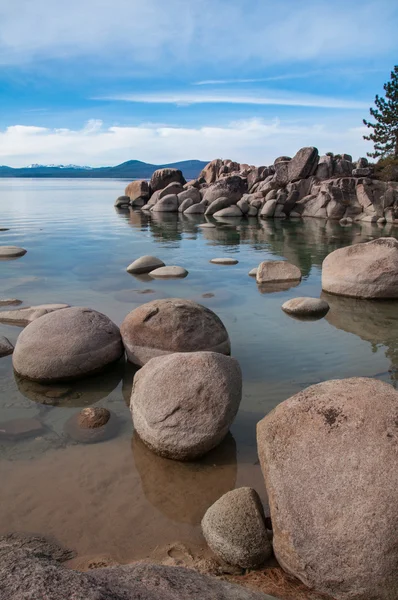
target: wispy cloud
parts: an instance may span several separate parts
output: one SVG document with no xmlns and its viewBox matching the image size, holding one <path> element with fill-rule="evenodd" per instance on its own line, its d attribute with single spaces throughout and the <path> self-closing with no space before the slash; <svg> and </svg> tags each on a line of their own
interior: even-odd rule
<svg viewBox="0 0 398 600">
<path fill-rule="evenodd" d="M 180 105 L 203 104 L 229 104 L 252 105 L 267 105 L 301 107 L 311 107 L 335 109 L 364 109 L 368 108 L 369 103 L 362 101 L 297 94 L 286 96 L 277 95 L 273 96 L 254 94 L 219 93 L 215 92 L 208 94 L 185 92 L 164 93 L 160 92 L 154 93 L 142 93 L 118 94 L 95 98 L 93 99 L 155 104 L 171 104 Z"/>
<path fill-rule="evenodd" d="M 192 158 L 205 160 L 220 157 L 256 164 L 271 164 L 276 156 L 284 154 L 292 155 L 303 145 L 317 145 L 320 151 L 347 152 L 355 156 L 364 155 L 368 147 L 362 139 L 363 129 L 343 126 L 340 118 L 328 124 L 301 125 L 277 120 L 267 121 L 260 119 L 241 120 L 222 127 L 217 126 L 194 128 L 150 125 L 131 127 L 104 127 L 100 120 L 90 120 L 81 130 L 60 129 L 15 125 L 0 132 L 0 164 L 8 164 L 12 166 L 22 166 L 32 163 L 88 164 L 93 166 L 115 164 L 134 158 L 157 164 Z"/>
</svg>

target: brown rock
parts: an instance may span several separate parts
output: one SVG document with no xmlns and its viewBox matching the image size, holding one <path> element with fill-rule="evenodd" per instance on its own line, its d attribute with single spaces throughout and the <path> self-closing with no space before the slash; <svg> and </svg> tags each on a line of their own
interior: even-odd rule
<svg viewBox="0 0 398 600">
<path fill-rule="evenodd" d="M 186 181 L 181 171 L 177 169 L 171 168 L 163 168 L 155 171 L 152 176 L 150 182 L 150 189 L 154 192 L 164 189 L 168 185 L 173 182 L 177 182 L 183 185 L 187 182 Z"/>
<path fill-rule="evenodd" d="M 361 298 L 398 298 L 398 241 L 394 238 L 380 238 L 366 243 L 357 244 L 336 250 L 327 256 L 322 265 L 322 289 L 328 293 Z"/>
<path fill-rule="evenodd" d="M 314 174 L 317 168 L 319 157 L 317 148 L 313 147 L 307 147 L 299 150 L 295 156 L 291 160 L 288 164 L 288 177 L 291 182 L 307 178 Z"/>
<path fill-rule="evenodd" d="M 308 388 L 280 404 L 257 425 L 258 450 L 269 499 L 273 529 L 273 547 L 278 561 L 285 570 L 297 577 L 310 588 L 340 600 L 368 600 L 372 598 L 380 600 L 393 600 L 398 586 L 398 545 L 398 513 L 396 500 L 398 481 L 396 466 L 398 458 L 398 440 L 397 417 L 398 394 L 389 384 L 366 378 L 355 378 L 343 380 L 328 381 Z"/>
<path fill-rule="evenodd" d="M 144 180 L 137 180 L 128 184 L 125 190 L 125 196 L 129 197 L 131 202 L 134 203 L 137 199 L 142 199 L 146 201 L 149 199 L 150 194 L 148 181 Z"/>
<path fill-rule="evenodd" d="M 326 301 L 318 298 L 298 297 L 299 298 L 294 298 L 287 301 L 282 305 L 282 310 L 290 315 L 291 315 L 303 318 L 321 318 L 326 315 L 329 310 L 329 306 Z"/>
<path fill-rule="evenodd" d="M 14 258 L 19 257 L 25 255 L 27 251 L 24 249 L 19 247 L 13 246 L 0 246 L 0 259 L 5 258 Z"/>
<path fill-rule="evenodd" d="M 107 409 L 98 407 L 90 407 L 84 409 L 77 413 L 71 416 L 69 420 L 65 423 L 64 430 L 67 435 L 75 441 L 82 443 L 96 443 L 104 441 L 115 436 L 119 429 L 119 422 L 116 416 Z"/>
<path fill-rule="evenodd" d="M 192 301 L 180 299 L 162 299 L 147 303 L 130 312 L 122 323 L 121 332 L 128 358 L 132 362 L 142 366 L 153 357 L 178 352 L 214 351 L 226 354 L 230 354 L 230 342 L 228 334 L 223 324 L 217 315 L 209 309 Z"/>
<path fill-rule="evenodd" d="M 135 375 L 130 405 L 135 429 L 146 445 L 159 455 L 176 460 L 192 460 L 203 455 L 219 444 L 226 436 L 238 410 L 241 398 L 242 377 L 239 363 L 234 359 L 215 352 L 193 352 L 189 353 L 176 353 L 153 358 Z"/>
<path fill-rule="evenodd" d="M 258 284 L 287 282 L 292 281 L 300 281 L 302 276 L 300 269 L 286 261 L 265 261 L 259 264 L 256 276 L 256 280 Z"/>
<path fill-rule="evenodd" d="M 148 273 L 160 267 L 165 266 L 164 262 L 156 257 L 146 255 L 137 259 L 132 263 L 128 266 L 126 270 L 131 274 L 137 274 Z"/>
<path fill-rule="evenodd" d="M 0 336 L 0 357 L 3 357 L 9 355 L 13 353 L 14 348 L 10 341 L 5 337 L 4 336 Z"/>
</svg>

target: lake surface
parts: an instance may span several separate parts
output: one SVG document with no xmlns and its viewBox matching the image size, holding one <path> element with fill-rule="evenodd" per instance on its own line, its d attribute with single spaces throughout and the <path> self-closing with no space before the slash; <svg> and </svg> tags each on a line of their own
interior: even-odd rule
<svg viewBox="0 0 398 600">
<path fill-rule="evenodd" d="M 243 369 L 244 389 L 240 412 L 225 443 L 201 461 L 188 465 L 154 456 L 134 434 L 128 405 L 135 368 L 122 362 L 104 374 L 78 383 L 46 386 L 15 378 L 10 357 L 0 358 L 0 424 L 14 418 L 38 418 L 46 428 L 40 436 L 16 442 L 0 441 L 0 475 L 2 483 L 0 510 L 0 533 L 19 530 L 53 535 L 84 557 L 103 556 L 122 562 L 151 555 L 159 548 L 180 540 L 191 547 L 201 547 L 200 521 L 207 507 L 227 491 L 246 484 L 256 488 L 266 498 L 256 451 L 255 424 L 276 405 L 304 387 L 329 379 L 356 376 L 373 376 L 396 385 L 398 366 L 398 312 L 393 302 L 374 303 L 327 296 L 331 309 L 326 318 L 312 323 L 295 320 L 281 311 L 282 302 L 297 296 L 319 296 L 321 292 L 321 264 L 327 254 L 340 247 L 382 236 L 398 234 L 398 228 L 368 224 L 343 227 L 337 223 L 314 219 L 303 221 L 261 221 L 256 218 L 218 221 L 216 229 L 200 229 L 203 216 L 163 214 L 151 215 L 113 208 L 114 199 L 123 192 L 126 182 L 111 180 L 0 180 L 0 227 L 10 228 L 0 233 L 0 244 L 26 247 L 28 253 L 20 259 L 0 262 L 0 297 L 21 298 L 24 306 L 58 302 L 90 307 L 104 313 L 120 325 L 126 314 L 140 304 L 157 298 L 174 297 L 193 299 L 211 308 L 221 317 L 230 335 L 233 355 L 238 359 Z M 105 406 L 116 413 L 123 424 L 117 438 L 91 446 L 71 442 L 63 432 L 65 422 L 83 406 Z M 264 260 L 284 258 L 299 266 L 304 276 L 299 286 L 284 290 L 260 289 L 247 272 Z M 125 268 L 136 258 L 147 253 L 160 257 L 166 264 L 184 266 L 189 272 L 187 279 L 162 281 L 128 275 Z M 0 333 L 15 343 L 21 328 L 0 324 Z M 240 262 L 234 266 L 209 264 L 210 258 L 231 256 Z"/>
</svg>

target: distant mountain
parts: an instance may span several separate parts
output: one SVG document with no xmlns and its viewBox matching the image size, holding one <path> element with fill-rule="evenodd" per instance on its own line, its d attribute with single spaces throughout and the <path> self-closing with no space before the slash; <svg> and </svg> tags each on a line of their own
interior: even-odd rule
<svg viewBox="0 0 398 600">
<path fill-rule="evenodd" d="M 34 164 L 21 168 L 13 168 L 6 166 L 0 166 L 0 177 L 35 178 L 116 178 L 131 179 L 138 178 L 149 179 L 154 171 L 161 168 L 176 168 L 181 170 L 187 180 L 193 179 L 197 178 L 202 169 L 206 166 L 207 162 L 196 160 L 189 160 L 169 164 L 155 165 L 136 160 L 132 160 L 113 167 L 101 167 L 97 168 L 84 166 L 70 165 L 44 165 Z"/>
</svg>

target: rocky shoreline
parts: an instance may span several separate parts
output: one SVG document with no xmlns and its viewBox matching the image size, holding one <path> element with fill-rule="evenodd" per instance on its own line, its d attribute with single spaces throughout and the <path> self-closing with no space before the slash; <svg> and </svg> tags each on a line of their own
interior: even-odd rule
<svg viewBox="0 0 398 600">
<path fill-rule="evenodd" d="M 319 156 L 318 150 L 312 146 L 300 149 L 293 158 L 283 156 L 276 159 L 273 165 L 256 167 L 227 160 L 215 159 L 204 168 L 198 179 L 186 182 L 181 171 L 174 169 L 162 169 L 154 172 L 150 181 L 142 180 L 133 181 L 125 188 L 125 195 L 118 198 L 115 203 L 116 208 L 131 207 L 155 213 L 162 212 L 203 215 L 217 219 L 251 217 L 282 219 L 309 217 L 336 220 L 346 223 L 356 221 L 398 224 L 398 181 L 381 181 L 376 178 L 373 168 L 364 157 L 355 162 L 348 154 Z"/>
</svg>

